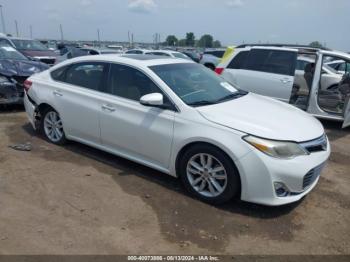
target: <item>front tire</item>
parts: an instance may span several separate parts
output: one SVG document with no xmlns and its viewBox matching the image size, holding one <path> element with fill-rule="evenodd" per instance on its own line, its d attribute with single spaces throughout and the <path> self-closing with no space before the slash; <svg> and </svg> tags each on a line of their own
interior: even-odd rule
<svg viewBox="0 0 350 262">
<path fill-rule="evenodd" d="M 42 115 L 41 126 L 41 130 L 45 137 L 48 141 L 54 144 L 61 145 L 65 144 L 67 140 L 63 129 L 63 125 L 62 121 L 58 112 L 51 108 L 48 108 Z"/>
<path fill-rule="evenodd" d="M 185 152 L 180 161 L 179 170 L 181 179 L 186 189 L 194 196 L 206 202 L 213 204 L 221 204 L 230 200 L 238 193 L 240 186 L 240 182 L 239 175 L 231 159 L 223 152 L 219 149 L 213 146 L 202 144 L 204 145 L 195 145 Z"/>
</svg>

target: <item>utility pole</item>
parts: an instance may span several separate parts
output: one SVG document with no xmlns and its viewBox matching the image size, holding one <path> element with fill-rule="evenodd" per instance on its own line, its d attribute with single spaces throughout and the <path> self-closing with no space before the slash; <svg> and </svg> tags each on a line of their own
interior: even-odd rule
<svg viewBox="0 0 350 262">
<path fill-rule="evenodd" d="M 16 19 L 15 21 L 16 35 L 18 38 L 19 36 L 18 23 Z"/>
<path fill-rule="evenodd" d="M 30 28 L 30 38 L 33 39 L 33 33 L 32 26 L 31 24 L 29 30 Z"/>
<path fill-rule="evenodd" d="M 63 28 L 61 23 L 60 25 L 60 29 L 61 41 L 65 40 L 64 39 L 63 32 Z"/>
<path fill-rule="evenodd" d="M 0 5 L 0 10 L 2 25 L 2 29 L 4 34 L 6 35 L 6 30 L 4 18 L 3 11 L 3 7 L 4 6 Z"/>
<path fill-rule="evenodd" d="M 128 31 L 128 40 L 129 46 L 131 46 L 130 33 L 130 31 Z"/>
<path fill-rule="evenodd" d="M 134 35 L 132 32 L 131 37 L 131 44 L 133 48 L 134 45 Z"/>
<path fill-rule="evenodd" d="M 100 33 L 100 29 L 97 29 L 98 43 L 99 47 L 101 47 Z"/>
</svg>

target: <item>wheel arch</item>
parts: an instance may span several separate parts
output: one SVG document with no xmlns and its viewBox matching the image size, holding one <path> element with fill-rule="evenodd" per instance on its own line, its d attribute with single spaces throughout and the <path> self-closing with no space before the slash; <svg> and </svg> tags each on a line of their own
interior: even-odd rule
<svg viewBox="0 0 350 262">
<path fill-rule="evenodd" d="M 43 102 L 36 106 L 35 111 L 35 121 L 36 121 L 35 125 L 38 127 L 40 126 L 43 115 L 44 114 L 46 110 L 51 109 L 56 110 L 54 111 L 58 112 L 55 107 L 50 104 L 46 102 Z"/>
<path fill-rule="evenodd" d="M 241 193 L 242 183 L 241 175 L 237 166 L 231 156 L 223 149 L 219 146 L 213 144 L 213 143 L 202 141 L 193 141 L 184 145 L 178 152 L 176 156 L 175 163 L 175 168 L 176 176 L 179 177 L 179 171 L 181 159 L 185 152 L 191 148 L 192 147 L 198 145 L 205 145 L 216 148 L 217 149 L 221 151 L 231 162 L 238 175 L 239 181 L 239 190 L 238 194 L 240 197 Z"/>
</svg>

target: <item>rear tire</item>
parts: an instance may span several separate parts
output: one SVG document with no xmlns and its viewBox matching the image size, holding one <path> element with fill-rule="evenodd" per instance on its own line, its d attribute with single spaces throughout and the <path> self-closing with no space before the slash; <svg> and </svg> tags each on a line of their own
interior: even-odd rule
<svg viewBox="0 0 350 262">
<path fill-rule="evenodd" d="M 63 128 L 63 124 L 59 114 L 52 108 L 47 108 L 41 115 L 41 128 L 40 128 L 43 135 L 45 136 L 46 140 L 54 144 L 58 145 L 62 145 L 66 143 L 67 141 Z"/>
<path fill-rule="evenodd" d="M 204 144 L 198 144 L 188 149 L 183 155 L 180 160 L 179 167 L 180 176 L 185 188 L 193 195 L 203 201 L 213 204 L 222 204 L 232 199 L 239 192 L 240 184 L 240 180 L 238 172 L 231 159 L 222 151 L 216 147 Z"/>
</svg>

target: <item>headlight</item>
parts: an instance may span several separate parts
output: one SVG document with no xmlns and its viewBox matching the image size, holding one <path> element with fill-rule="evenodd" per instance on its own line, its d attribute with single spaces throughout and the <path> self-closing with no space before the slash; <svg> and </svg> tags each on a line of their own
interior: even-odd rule
<svg viewBox="0 0 350 262">
<path fill-rule="evenodd" d="M 286 159 L 290 159 L 299 156 L 304 155 L 308 155 L 308 154 L 299 144 L 292 142 L 278 141 L 265 139 L 256 137 L 249 135 L 242 138 L 244 139 L 244 140 L 262 152 L 270 156 L 278 158 Z"/>
</svg>

